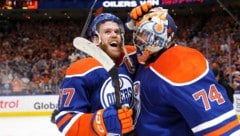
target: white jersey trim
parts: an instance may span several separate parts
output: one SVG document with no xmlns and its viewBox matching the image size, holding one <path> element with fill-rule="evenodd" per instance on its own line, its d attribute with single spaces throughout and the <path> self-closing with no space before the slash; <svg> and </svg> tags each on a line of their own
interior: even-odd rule
<svg viewBox="0 0 240 136">
<path fill-rule="evenodd" d="M 232 136 L 240 136 L 240 130 L 238 130 L 236 131 L 229 135 Z"/>
<path fill-rule="evenodd" d="M 192 128 L 192 130 L 195 134 L 196 133 L 209 128 L 217 125 L 225 120 L 226 120 L 231 117 L 236 115 L 236 111 L 234 109 L 232 110 L 227 112 L 218 117 L 211 120 L 198 125 Z"/>
<path fill-rule="evenodd" d="M 164 76 L 162 75 L 158 72 L 151 66 L 150 69 L 157 75 L 170 84 L 176 86 L 180 86 L 189 85 L 199 80 L 207 74 L 209 70 L 209 65 L 207 59 L 206 61 L 206 65 L 207 67 L 205 71 L 198 77 L 193 80 L 188 82 L 180 83 L 173 82 Z"/>
<path fill-rule="evenodd" d="M 78 121 L 78 117 L 79 118 L 85 113 L 79 113 L 75 115 L 65 127 L 62 132 L 65 136 L 69 130 L 73 124 L 74 124 L 77 119 Z"/>
</svg>

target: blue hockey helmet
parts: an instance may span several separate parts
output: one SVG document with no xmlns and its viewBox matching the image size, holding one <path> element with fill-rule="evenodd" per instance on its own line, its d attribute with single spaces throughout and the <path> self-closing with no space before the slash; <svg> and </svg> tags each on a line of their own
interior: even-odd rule
<svg viewBox="0 0 240 136">
<path fill-rule="evenodd" d="M 97 28 L 100 23 L 107 21 L 111 21 L 115 22 L 119 25 L 120 29 L 120 32 L 123 33 L 124 33 L 124 27 L 122 22 L 121 19 L 114 15 L 110 13 L 103 13 L 101 14 L 96 17 L 95 17 L 90 26 L 90 31 L 89 36 L 92 38 L 96 33 L 97 35 L 98 28 Z"/>
</svg>

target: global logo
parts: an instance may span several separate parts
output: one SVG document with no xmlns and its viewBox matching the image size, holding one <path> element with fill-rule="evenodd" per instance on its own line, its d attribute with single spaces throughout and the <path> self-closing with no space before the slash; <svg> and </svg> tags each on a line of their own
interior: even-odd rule
<svg viewBox="0 0 240 136">
<path fill-rule="evenodd" d="M 133 83 L 131 79 L 127 76 L 122 74 L 119 75 L 120 93 L 121 101 L 122 105 L 125 104 L 130 104 L 130 103 L 132 99 L 133 87 Z M 116 100 L 114 89 L 111 78 L 109 77 L 105 82 L 102 87 L 100 93 L 100 97 L 101 103 L 104 108 L 106 108 L 110 106 L 115 104 Z"/>
</svg>

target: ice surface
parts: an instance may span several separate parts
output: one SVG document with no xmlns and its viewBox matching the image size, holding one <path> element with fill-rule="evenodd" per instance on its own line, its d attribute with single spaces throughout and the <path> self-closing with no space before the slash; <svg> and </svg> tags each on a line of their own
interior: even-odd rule
<svg viewBox="0 0 240 136">
<path fill-rule="evenodd" d="M 51 124 L 50 117 L 48 116 L 40 116 L 42 117 L 36 116 L 38 117 L 0 117 L 0 136 L 63 136 L 58 130 L 56 125 L 52 123 Z"/>
</svg>

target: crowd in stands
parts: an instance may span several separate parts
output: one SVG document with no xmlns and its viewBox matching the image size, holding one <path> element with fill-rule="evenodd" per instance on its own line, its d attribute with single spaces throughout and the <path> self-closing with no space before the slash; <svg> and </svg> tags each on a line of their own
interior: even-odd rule
<svg viewBox="0 0 240 136">
<path fill-rule="evenodd" d="M 66 68 L 74 61 L 85 56 L 85 54 L 75 50 L 72 44 L 73 38 L 79 36 L 84 22 L 70 21 L 29 21 L 15 21 L 8 22 L 0 27 L 0 95 L 37 94 L 58 94 L 58 89 L 63 79 Z M 178 32 L 176 35 L 176 42 L 185 46 L 188 46 L 200 50 L 208 59 L 210 64 L 214 63 L 218 64 L 217 70 L 221 73 L 221 78 L 227 81 L 232 88 L 235 89 L 240 85 L 240 45 L 238 37 L 235 36 L 237 32 L 239 36 L 240 27 L 232 17 L 227 14 L 217 13 L 206 15 L 173 16 L 178 26 Z M 132 44 L 131 37 L 132 37 L 131 33 L 126 33 L 126 44 Z M 236 14 L 237 18 L 240 18 L 239 14 Z"/>
<path fill-rule="evenodd" d="M 74 37 L 78 36 L 80 32 L 80 24 L 76 22 L 71 22 L 67 21 L 63 22 L 45 21 L 41 22 L 33 21 L 26 21 L 22 22 L 14 22 L 14 29 L 11 25 L 10 29 L 3 30 L 0 36 L 0 41 L 1 45 L 0 52 L 0 80 L 1 86 L 0 92 L 2 95 L 15 94 L 36 94 L 57 93 L 60 84 L 64 76 L 64 70 L 68 67 L 70 63 L 69 59 L 74 52 L 74 49 L 72 45 L 72 41 Z M 9 23 L 5 25 L 10 25 Z"/>
</svg>

